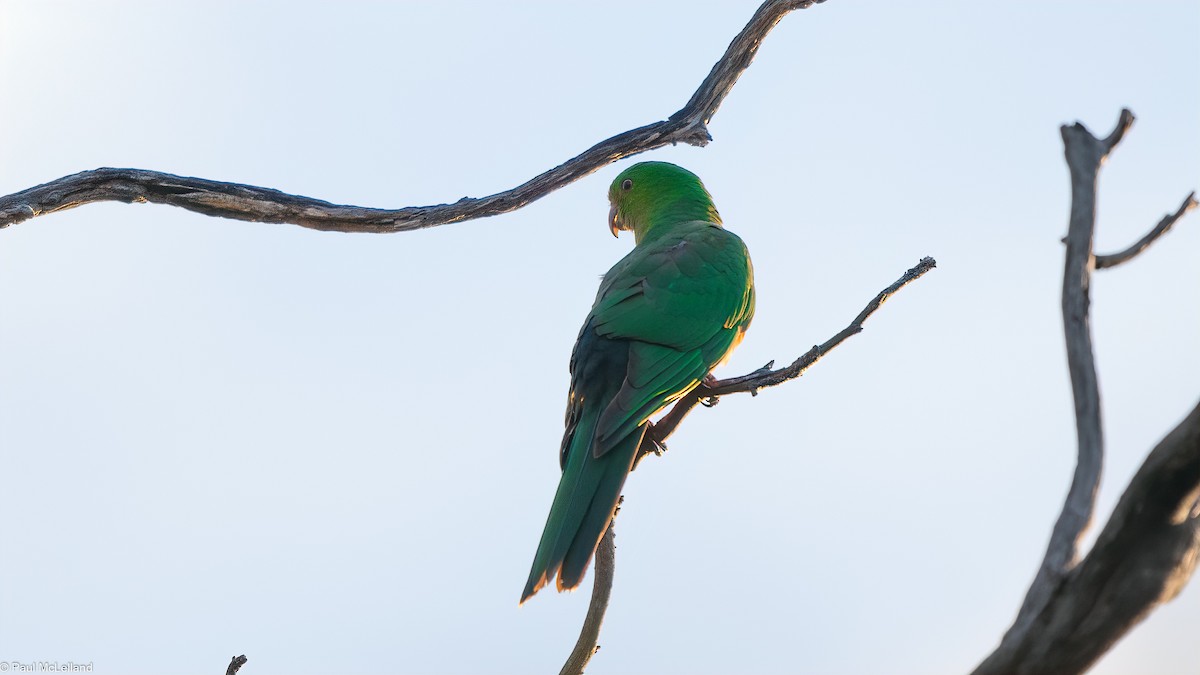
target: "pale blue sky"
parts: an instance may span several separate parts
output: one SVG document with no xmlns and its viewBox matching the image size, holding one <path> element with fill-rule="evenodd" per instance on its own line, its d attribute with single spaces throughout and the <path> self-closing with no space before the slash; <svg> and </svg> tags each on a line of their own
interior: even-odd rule
<svg viewBox="0 0 1200 675">
<path fill-rule="evenodd" d="M 1074 435 L 1057 304 L 1068 189 L 1057 126 L 1078 119 L 1106 134 L 1125 105 L 1139 120 L 1101 174 L 1099 249 L 1123 248 L 1200 185 L 1200 5 L 1192 1 L 999 3 L 835 0 L 785 18 L 713 120 L 709 148 L 671 148 L 641 156 L 683 163 L 705 179 L 727 224 L 750 245 L 760 294 L 756 321 L 724 375 L 792 358 L 841 329 L 871 296 L 926 254 L 940 267 L 885 306 L 866 329 L 798 382 L 691 414 L 664 458 L 648 460 L 629 482 L 619 523 L 616 590 L 592 673 L 964 673 L 989 652 L 1011 620 L 1038 562 L 1073 468 Z M 98 673 L 218 673 L 232 654 L 247 653 L 246 673 L 503 673 L 556 671 L 576 637 L 588 595 L 542 593 L 521 609 L 516 605 L 556 483 L 568 354 L 599 277 L 632 243 L 606 232 L 606 186 L 626 161 L 506 216 L 399 235 L 344 235 L 213 219 L 162 206 L 94 205 L 0 230 L 0 537 L 0 660 L 94 661 Z M 96 166 L 130 166 L 257 184 L 345 203 L 378 206 L 429 204 L 504 190 L 619 131 L 664 118 L 681 107 L 758 3 L 246 3 L 20 2 L 0 1 L 0 194 Z M 1194 215 L 1134 263 L 1096 275 L 1093 314 L 1110 452 L 1100 500 L 1106 514 L 1142 457 L 1200 396 L 1200 220 Z M 1200 593 L 1195 583 L 1113 650 L 1095 673 L 1195 672 Z"/>
</svg>

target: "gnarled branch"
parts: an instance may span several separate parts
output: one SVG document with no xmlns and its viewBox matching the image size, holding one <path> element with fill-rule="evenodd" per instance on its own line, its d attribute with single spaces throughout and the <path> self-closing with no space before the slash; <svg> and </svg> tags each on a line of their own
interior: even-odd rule
<svg viewBox="0 0 1200 675">
<path fill-rule="evenodd" d="M 711 139 L 706 126 L 742 73 L 749 67 L 763 39 L 787 13 L 825 0 L 768 0 L 761 5 L 684 107 L 665 120 L 627 131 L 596 144 L 588 150 L 510 190 L 479 198 L 465 197 L 452 204 L 385 209 L 342 205 L 262 187 L 181 176 L 148 170 L 121 168 L 102 168 L 74 174 L 0 198 L 0 228 L 47 214 L 99 201 L 150 202 L 175 206 L 211 216 L 256 222 L 288 223 L 323 231 L 382 233 L 408 231 L 506 213 L 520 208 L 617 160 L 678 142 L 704 147 Z"/>
<path fill-rule="evenodd" d="M 816 346 L 785 368 L 771 370 L 771 363 L 747 375 L 716 381 L 708 385 L 702 385 L 677 401 L 668 413 L 653 425 L 642 444 L 635 465 L 648 453 L 660 453 L 666 448 L 662 444 L 674 431 L 687 413 L 702 400 L 714 400 L 723 395 L 742 392 L 756 393 L 758 389 L 773 386 L 797 378 L 826 354 L 850 337 L 863 331 L 863 324 L 890 296 L 936 267 L 936 260 L 926 256 L 914 267 L 908 270 L 895 282 L 876 295 L 848 326 L 821 345 Z M 613 577 L 614 557 L 613 534 L 611 524 L 597 547 L 595 577 L 592 596 L 580 638 L 559 675 L 581 675 L 588 661 L 597 649 L 599 630 L 610 596 Z"/>
<path fill-rule="evenodd" d="M 1070 675 L 1083 672 L 1158 604 L 1176 595 L 1195 569 L 1200 542 L 1200 405 L 1153 450 L 1129 485 L 1091 551 L 1080 561 L 1079 543 L 1093 517 L 1103 458 L 1100 399 L 1089 323 L 1090 279 L 1097 260 L 1093 255 L 1098 169 L 1131 126 L 1135 116 L 1124 108 L 1113 132 L 1105 139 L 1097 139 L 1080 123 L 1061 128 L 1072 191 L 1062 294 L 1063 323 L 1075 409 L 1079 455 L 1072 483 L 1042 562 L 1014 622 L 998 646 L 976 669 L 973 675 Z M 1177 211 L 1127 251 L 1115 255 L 1113 264 L 1132 258 L 1192 207 L 1191 195 Z"/>
</svg>

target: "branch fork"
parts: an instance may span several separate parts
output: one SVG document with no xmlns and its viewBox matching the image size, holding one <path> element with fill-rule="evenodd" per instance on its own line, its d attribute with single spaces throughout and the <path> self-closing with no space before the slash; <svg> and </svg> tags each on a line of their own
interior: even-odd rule
<svg viewBox="0 0 1200 675">
<path fill-rule="evenodd" d="M 666 449 L 665 441 L 675 430 L 686 414 L 699 403 L 709 407 L 716 405 L 720 397 L 731 393 L 748 392 L 755 396 L 758 389 L 777 385 L 797 378 L 817 361 L 848 338 L 862 331 L 865 320 L 881 307 L 883 302 L 901 288 L 924 275 L 936 266 L 934 258 L 926 257 L 871 300 L 850 325 L 821 345 L 816 346 L 784 369 L 772 370 L 774 361 L 744 376 L 704 382 L 676 402 L 664 416 L 649 426 L 633 464 L 634 470 L 648 453 L 661 456 Z M 611 593 L 615 560 L 612 523 L 597 546 L 593 591 L 582 633 L 559 675 L 581 675 L 589 660 L 598 648 L 596 642 Z"/>
<path fill-rule="evenodd" d="M 1060 128 L 1071 181 L 1071 201 L 1062 290 L 1062 312 L 1078 439 L 1077 462 L 1070 489 L 1050 537 L 1045 555 L 1015 620 L 995 650 L 973 671 L 973 675 L 1070 675 L 1084 672 L 1156 606 L 1174 596 L 1194 571 L 1200 552 L 1200 517 L 1194 510 L 1181 519 L 1200 494 L 1200 404 L 1153 450 L 1127 488 L 1088 555 L 1080 556 L 1080 542 L 1093 520 L 1104 455 L 1100 399 L 1089 320 L 1091 272 L 1121 264 L 1137 256 L 1196 205 L 1195 192 L 1145 236 L 1125 250 L 1105 257 L 1093 255 L 1098 170 L 1136 120 L 1128 109 L 1123 109 L 1112 132 L 1101 140 L 1080 123 Z"/>
</svg>

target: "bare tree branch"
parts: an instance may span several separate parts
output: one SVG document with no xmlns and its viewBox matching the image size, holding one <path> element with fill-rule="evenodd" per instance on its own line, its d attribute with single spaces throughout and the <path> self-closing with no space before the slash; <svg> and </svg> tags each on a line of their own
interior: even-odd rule
<svg viewBox="0 0 1200 675">
<path fill-rule="evenodd" d="M 1037 618 L 1015 668 L 1005 667 L 1002 672 L 1055 673 L 1081 673 L 1087 669 L 1157 605 L 1173 599 L 1182 589 L 1194 571 L 1200 549 L 1200 516 L 1196 509 L 1200 488 L 1200 404 L 1155 447 L 1130 483 L 1092 550 L 1065 582 L 1047 612 Z"/>
<path fill-rule="evenodd" d="M 718 397 L 728 394 L 742 392 L 756 393 L 758 389 L 777 385 L 798 377 L 826 354 L 850 337 L 863 331 L 863 324 L 891 295 L 937 266 L 932 257 L 925 257 L 896 281 L 875 296 L 848 326 L 821 345 L 814 347 L 786 368 L 771 370 L 771 363 L 745 376 L 716 381 L 709 385 L 703 385 L 679 400 L 665 416 L 652 426 L 643 442 L 634 466 L 648 453 L 659 453 L 666 448 L 662 444 L 674 431 L 683 418 L 695 405 L 703 400 L 715 401 Z M 559 675 L 580 675 L 597 649 L 599 630 L 610 598 L 615 560 L 612 524 L 601 539 L 595 555 L 595 581 L 587 615 L 579 639 Z"/>
<path fill-rule="evenodd" d="M 248 660 L 245 655 L 241 655 L 233 657 L 228 667 L 227 668 L 226 675 L 235 675 Z"/>
<path fill-rule="evenodd" d="M 582 675 L 592 656 L 600 649 L 598 642 L 601 627 L 610 599 L 615 569 L 614 519 L 610 522 L 595 551 L 593 572 L 594 578 L 593 590 L 588 609 L 581 632 L 576 644 L 560 671 L 560 675 Z M 618 502 L 617 513 L 624 498 L 623 495 Z"/>
<path fill-rule="evenodd" d="M 748 68 L 764 38 L 787 13 L 825 0 L 768 0 L 760 6 L 685 106 L 667 119 L 618 134 L 599 143 L 575 157 L 510 190 L 479 198 L 465 197 L 452 204 L 383 209 L 341 205 L 261 187 L 201 179 L 139 169 L 103 168 L 74 174 L 0 198 L 0 228 L 39 216 L 99 201 L 164 203 L 211 216 L 256 222 L 288 223 L 323 231 L 382 233 L 408 231 L 506 213 L 517 209 L 625 157 L 679 142 L 704 147 L 711 139 L 706 126 L 742 73 Z"/>
<path fill-rule="evenodd" d="M 1018 638 L 1010 629 L 1001 645 L 974 671 L 974 675 L 1070 675 L 1084 672 L 1158 605 L 1175 598 L 1193 574 L 1200 555 L 1200 404 L 1153 449 L 1126 489 L 1091 551 L 1053 590 L 1053 600 L 1028 619 L 1028 625 Z"/>
<path fill-rule="evenodd" d="M 1200 547 L 1200 527 L 1196 505 L 1200 500 L 1200 405 L 1152 452 L 1127 489 L 1092 551 L 1080 562 L 1078 544 L 1093 518 L 1103 459 L 1100 399 L 1089 321 L 1089 290 L 1092 271 L 1098 170 L 1135 120 L 1130 110 L 1124 109 L 1113 132 L 1106 139 L 1098 139 L 1079 123 L 1061 128 L 1072 193 L 1062 294 L 1062 310 L 1077 429 L 1078 459 L 1073 479 L 1061 513 L 1053 529 L 1044 558 L 1014 622 L 998 646 L 974 671 L 975 675 L 1069 675 L 1083 672 L 1158 604 L 1175 596 L 1192 573 Z M 1129 260 L 1190 209 L 1191 195 L 1174 217 L 1122 255 Z"/>
<path fill-rule="evenodd" d="M 924 257 L 896 281 L 875 296 L 850 324 L 823 344 L 814 346 L 788 366 L 772 371 L 773 361 L 749 374 L 700 385 L 676 402 L 669 411 L 652 426 L 639 451 L 639 460 L 650 452 L 661 453 L 664 448 L 662 444 L 675 430 L 686 415 L 700 402 L 712 407 L 720 396 L 735 393 L 749 393 L 756 396 L 759 389 L 778 385 L 798 377 L 825 355 L 850 337 L 863 331 L 865 321 L 881 307 L 883 303 L 902 288 L 936 267 L 936 261 L 930 257 Z"/>
<path fill-rule="evenodd" d="M 1104 140 L 1094 139 L 1084 126 L 1078 122 L 1070 128 L 1075 130 L 1071 133 L 1082 133 L 1092 138 L 1100 145 L 1097 149 L 1100 153 L 1099 163 L 1103 163 L 1107 156 L 1124 137 L 1136 119 L 1132 112 L 1127 108 L 1123 108 L 1119 114 L 1119 118 L 1112 132 Z M 1066 135 L 1068 127 L 1064 126 L 1061 131 Z M 1084 146 L 1077 146 L 1077 150 L 1083 150 Z"/>
<path fill-rule="evenodd" d="M 1043 609 L 1051 594 L 1078 559 L 1078 544 L 1091 522 L 1103 464 L 1103 444 L 1099 389 L 1094 360 L 1089 315 L 1092 250 L 1096 217 L 1095 210 L 1098 172 L 1103 161 L 1133 122 L 1133 114 L 1124 108 L 1114 131 L 1104 140 L 1097 139 L 1081 123 L 1061 128 L 1071 183 L 1072 197 L 1066 245 L 1066 258 L 1061 302 L 1068 363 L 1074 397 L 1078 450 L 1078 460 L 1068 495 L 1054 528 L 1041 566 L 1027 594 L 1012 630 L 1021 631 L 1033 615 Z"/>
<path fill-rule="evenodd" d="M 1195 198 L 1194 190 L 1185 199 L 1175 213 L 1164 216 L 1156 226 L 1140 239 L 1125 250 L 1113 254 L 1095 255 L 1095 269 L 1101 269 L 1114 267 L 1134 258 L 1148 248 L 1152 243 L 1171 229 L 1177 221 L 1181 218 L 1191 209 L 1200 205 Z"/>
</svg>

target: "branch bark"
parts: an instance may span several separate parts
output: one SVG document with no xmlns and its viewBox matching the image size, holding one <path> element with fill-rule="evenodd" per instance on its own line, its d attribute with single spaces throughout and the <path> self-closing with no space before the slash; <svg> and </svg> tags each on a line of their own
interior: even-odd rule
<svg viewBox="0 0 1200 675">
<path fill-rule="evenodd" d="M 1051 601 L 1029 617 L 1023 632 L 1010 631 L 997 649 L 975 669 L 974 675 L 1069 675 L 1084 672 L 1156 607 L 1176 597 L 1194 573 L 1200 554 L 1200 403 L 1157 445 L 1134 476 L 1089 554 L 1051 590 Z"/>
<path fill-rule="evenodd" d="M 936 261 L 931 257 L 923 257 L 918 264 L 904 273 L 899 279 L 875 296 L 850 324 L 821 345 L 816 345 L 789 365 L 772 371 L 773 361 L 749 374 L 702 384 L 677 401 L 667 413 L 654 424 L 639 450 L 638 461 L 648 453 L 660 454 L 666 448 L 662 444 L 675 430 L 689 412 L 700 402 L 711 408 L 721 396 L 736 393 L 747 393 L 757 395 L 758 390 L 778 385 L 801 376 L 811 366 L 850 337 L 863 331 L 865 321 L 881 307 L 884 302 L 901 289 L 936 267 Z"/>
<path fill-rule="evenodd" d="M 1069 675 L 1085 671 L 1156 605 L 1175 596 L 1193 572 L 1200 547 L 1200 511 L 1200 405 L 1153 450 L 1125 492 L 1092 550 L 1079 561 L 1079 543 L 1093 517 L 1104 457 L 1100 399 L 1089 320 L 1091 274 L 1099 260 L 1093 255 L 1098 171 L 1102 163 L 1135 121 L 1132 113 L 1124 108 L 1112 133 L 1100 140 L 1079 123 L 1061 128 L 1072 193 L 1062 293 L 1063 323 L 1075 410 L 1079 455 L 1072 483 L 1041 564 L 1015 620 L 997 648 L 974 670 L 975 675 Z M 1191 194 L 1178 211 L 1131 248 L 1114 256 L 1112 266 L 1135 256 L 1194 205 Z"/>
<path fill-rule="evenodd" d="M 914 267 L 908 270 L 895 282 L 876 295 L 849 325 L 824 343 L 814 347 L 787 367 L 776 370 L 771 370 L 772 362 L 748 375 L 716 381 L 708 385 L 702 385 L 675 403 L 667 414 L 653 425 L 642 445 L 634 467 L 648 453 L 660 454 L 665 448 L 663 443 L 677 427 L 687 413 L 699 402 L 707 400 L 710 407 L 721 396 L 733 393 L 746 392 L 756 395 L 758 389 L 777 385 L 799 377 L 826 354 L 850 337 L 864 331 L 863 324 L 891 295 L 936 267 L 936 260 L 926 256 Z M 581 635 L 559 675 L 581 675 L 590 658 L 598 649 L 597 643 L 601 624 L 610 598 L 615 558 L 611 523 L 596 551 L 593 591 Z"/>
<path fill-rule="evenodd" d="M 1075 407 L 1078 453 L 1076 468 L 1064 506 L 1055 525 L 1041 566 L 1018 614 L 1014 629 L 1019 630 L 1028 625 L 1031 616 L 1045 607 L 1051 593 L 1077 561 L 1079 541 L 1090 525 L 1103 465 L 1103 441 L 1098 380 L 1094 362 L 1089 313 L 1097 179 L 1101 164 L 1132 124 L 1135 119 L 1129 109 L 1123 109 L 1114 131 L 1104 140 L 1097 139 L 1080 123 L 1060 128 L 1070 175 L 1072 196 L 1061 302 L 1068 364 Z"/>
<path fill-rule="evenodd" d="M 1195 198 L 1196 194 L 1193 190 L 1185 199 L 1175 213 L 1166 215 L 1158 224 L 1139 240 L 1126 249 L 1117 253 L 1095 255 L 1095 266 L 1096 270 L 1114 267 L 1134 258 L 1145 250 L 1155 241 L 1171 229 L 1177 221 L 1181 218 L 1190 210 L 1200 205 Z"/>
<path fill-rule="evenodd" d="M 579 638 L 560 671 L 560 675 L 582 675 L 591 658 L 600 648 L 598 641 L 600 631 L 610 598 L 615 570 L 615 515 L 599 542 L 595 552 L 593 573 L 594 579 L 592 595 Z M 618 513 L 621 501 L 625 498 L 621 497 L 617 509 Z"/>
<path fill-rule="evenodd" d="M 517 209 L 625 157 L 679 142 L 703 147 L 712 139 L 706 126 L 736 82 L 751 63 L 764 37 L 791 10 L 805 8 L 825 0 L 768 0 L 760 6 L 684 107 L 665 120 L 632 129 L 600 142 L 584 152 L 512 189 L 482 198 L 464 197 L 455 203 L 387 209 L 342 205 L 261 187 L 126 168 L 101 168 L 71 175 L 0 198 L 0 229 L 35 217 L 96 202 L 109 201 L 169 204 L 206 215 L 255 222 L 288 223 L 323 231 L 382 233 L 408 231 L 506 213 Z"/>
<path fill-rule="evenodd" d="M 248 660 L 245 655 L 232 657 L 230 664 L 227 668 L 226 675 L 236 675 L 240 669 Z"/>
</svg>

